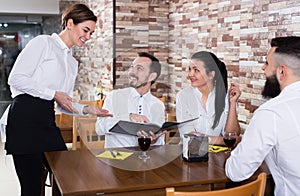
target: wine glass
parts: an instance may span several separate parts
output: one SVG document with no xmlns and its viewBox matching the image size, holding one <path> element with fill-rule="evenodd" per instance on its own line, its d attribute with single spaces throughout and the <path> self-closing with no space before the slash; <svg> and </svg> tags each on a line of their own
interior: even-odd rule
<svg viewBox="0 0 300 196">
<path fill-rule="evenodd" d="M 223 140 L 227 147 L 228 147 L 228 151 L 224 152 L 227 153 L 231 153 L 232 149 L 232 148 L 236 142 L 237 135 L 236 132 L 225 132 L 224 137 L 223 135 Z"/>
<path fill-rule="evenodd" d="M 149 154 L 148 156 L 146 152 L 149 148 L 151 143 L 151 139 L 150 136 L 142 135 L 140 137 L 139 135 L 138 142 L 139 146 L 142 151 L 143 151 L 141 155 L 137 156 L 140 158 L 138 159 L 142 159 L 145 160 L 150 158 Z"/>
</svg>

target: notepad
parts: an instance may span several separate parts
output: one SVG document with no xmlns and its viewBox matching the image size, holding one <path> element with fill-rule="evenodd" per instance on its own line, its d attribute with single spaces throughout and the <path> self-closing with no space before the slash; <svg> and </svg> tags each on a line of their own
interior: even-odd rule
<svg viewBox="0 0 300 196">
<path fill-rule="evenodd" d="M 213 145 L 209 145 L 209 152 L 215 152 L 215 153 L 224 151 L 228 150 L 228 147 L 218 146 Z"/>
<path fill-rule="evenodd" d="M 118 160 L 124 160 L 133 154 L 133 152 L 123 152 L 119 151 L 118 150 L 119 154 L 118 156 L 117 153 L 113 151 L 109 151 L 107 151 L 109 150 L 105 151 L 102 153 L 96 156 L 98 158 L 106 158 Z M 112 152 L 114 153 L 112 154 L 111 152 Z"/>
</svg>

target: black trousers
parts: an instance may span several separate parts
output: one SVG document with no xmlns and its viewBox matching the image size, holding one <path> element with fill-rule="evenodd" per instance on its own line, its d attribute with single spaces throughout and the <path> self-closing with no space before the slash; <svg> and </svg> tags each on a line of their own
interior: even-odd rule
<svg viewBox="0 0 300 196">
<path fill-rule="evenodd" d="M 44 185 L 43 187 L 45 178 L 44 180 L 43 172 L 44 174 L 48 167 L 49 169 L 47 161 L 43 153 L 36 153 L 34 154 L 33 154 L 12 155 L 15 167 L 16 172 L 20 183 L 21 189 L 21 196 L 40 196 L 42 192 L 43 194 L 44 192 Z"/>
</svg>

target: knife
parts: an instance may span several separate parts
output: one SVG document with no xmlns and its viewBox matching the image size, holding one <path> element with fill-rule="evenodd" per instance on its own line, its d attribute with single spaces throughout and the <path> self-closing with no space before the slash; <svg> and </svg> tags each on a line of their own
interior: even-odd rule
<svg viewBox="0 0 300 196">
<path fill-rule="evenodd" d="M 116 156 L 113 151 L 110 151 L 111 154 L 113 158 L 116 158 Z"/>
</svg>

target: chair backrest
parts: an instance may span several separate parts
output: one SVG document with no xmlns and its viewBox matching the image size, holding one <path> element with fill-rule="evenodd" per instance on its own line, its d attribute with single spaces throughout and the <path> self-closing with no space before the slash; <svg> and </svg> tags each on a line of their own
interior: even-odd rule
<svg viewBox="0 0 300 196">
<path fill-rule="evenodd" d="M 74 116 L 73 119 L 73 136 L 72 143 L 72 150 L 76 150 L 79 145 L 78 142 L 78 128 L 79 130 L 78 124 L 78 120 L 85 118 L 91 118 L 91 116 Z M 85 100 L 80 100 L 79 103 L 82 104 L 86 105 L 90 105 L 99 106 L 97 107 L 102 108 L 104 100 L 104 98 L 100 100 L 91 101 Z M 82 146 L 81 143 L 80 146 Z"/>
<path fill-rule="evenodd" d="M 160 97 L 159 96 L 160 101 L 162 101 L 165 105 L 166 103 L 166 97 L 164 96 Z"/>
<path fill-rule="evenodd" d="M 71 115 L 66 114 L 62 113 L 58 113 L 60 114 L 55 114 L 55 120 L 57 124 L 61 125 L 68 126 L 72 127 L 73 120 L 73 116 Z"/>
<path fill-rule="evenodd" d="M 169 131 L 165 134 L 165 143 L 168 144 L 176 144 L 180 142 L 180 137 L 178 129 L 174 129 Z M 173 112 L 168 112 L 167 114 L 166 121 L 169 122 L 176 122 L 176 114 Z"/>
<path fill-rule="evenodd" d="M 68 143 L 72 142 L 72 138 L 73 120 L 73 116 L 61 113 L 59 114 L 55 114 L 55 119 L 56 125 L 60 130 L 65 143 Z"/>
<path fill-rule="evenodd" d="M 86 100 L 79 100 L 80 105 L 81 104 L 88 105 L 92 105 L 97 106 L 101 108 L 102 108 L 104 100 L 105 99 L 100 99 L 102 100 L 96 100 L 92 101 Z"/>
<path fill-rule="evenodd" d="M 95 117 L 92 117 L 88 118 L 78 118 L 78 133 L 80 137 L 80 148 L 96 149 L 100 149 L 104 147 L 104 142 L 105 142 L 104 138 L 97 134 L 95 130 L 95 125 L 97 118 Z"/>
<path fill-rule="evenodd" d="M 176 192 L 174 188 L 173 187 L 167 188 L 166 189 L 166 196 L 263 196 L 265 191 L 266 181 L 266 173 L 261 173 L 255 181 L 242 185 L 241 186 L 227 189 L 212 191 L 191 192 Z"/>
</svg>

